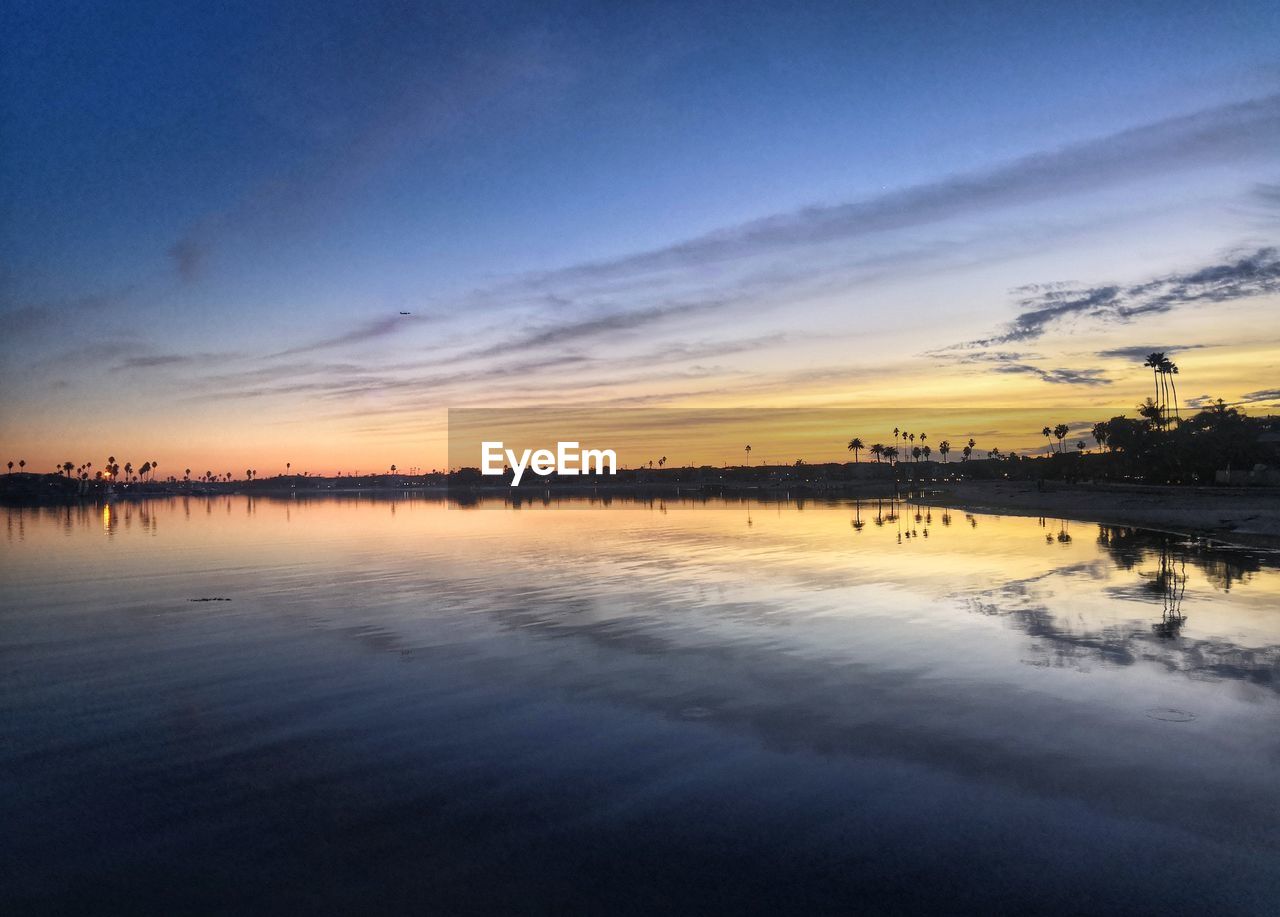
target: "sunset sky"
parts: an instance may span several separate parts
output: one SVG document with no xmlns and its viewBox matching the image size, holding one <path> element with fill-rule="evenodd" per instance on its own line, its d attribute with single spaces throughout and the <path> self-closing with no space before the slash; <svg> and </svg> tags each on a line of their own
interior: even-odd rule
<svg viewBox="0 0 1280 917">
<path fill-rule="evenodd" d="M 1158 348 L 1177 361 L 1183 402 L 1222 398 L 1260 414 L 1280 406 L 1280 3 L 939 3 L 89 4 L 17 1 L 0 11 L 0 443 L 41 472 L 62 461 L 158 460 L 162 469 L 365 471 L 445 464 L 447 409 L 557 405 L 596 409 L 848 409 L 849 423 L 813 461 L 844 459 L 841 436 L 884 442 L 895 425 L 931 425 L 931 441 L 984 432 L 984 446 L 1037 449 L 1044 423 L 1087 424 L 1132 409 L 1152 388 L 1140 355 Z"/>
</svg>

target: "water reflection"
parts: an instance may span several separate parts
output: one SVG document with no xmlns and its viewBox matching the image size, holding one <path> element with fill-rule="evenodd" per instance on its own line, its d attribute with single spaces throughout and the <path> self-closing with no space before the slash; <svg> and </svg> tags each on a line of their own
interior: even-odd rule
<svg viewBox="0 0 1280 917">
<path fill-rule="evenodd" d="M 1184 901 L 1187 887 L 1211 888 L 1215 912 L 1232 911 L 1213 876 L 1235 874 L 1263 905 L 1277 888 L 1280 734 L 1280 575 L 1275 558 L 1136 529 L 974 514 L 897 501 L 728 503 L 729 512 L 666 497 L 623 511 L 601 499 L 574 513 L 537 499 L 500 511 L 454 510 L 432 500 L 188 498 L 93 507 L 8 509 L 3 574 L 0 768 L 35 788 L 7 810 L 33 871 L 24 888 L 109 885 L 123 868 L 172 875 L 164 850 L 199 851 L 258 895 L 290 875 L 306 875 L 311 899 L 359 907 L 325 866 L 341 850 L 338 875 L 432 876 L 422 900 L 468 903 L 484 887 L 580 893 L 584 873 L 633 903 L 653 879 L 690 869 L 689 888 L 716 887 L 706 911 L 737 891 L 776 910 L 892 910 L 927 881 L 979 903 L 994 872 L 1031 909 L 1067 909 L 1083 875 L 1150 902 Z M 840 909 L 771 898 L 777 887 L 849 891 Z M 166 910 L 192 910 L 178 881 Z M 640 864 L 634 884 L 619 875 L 618 860 Z"/>
</svg>

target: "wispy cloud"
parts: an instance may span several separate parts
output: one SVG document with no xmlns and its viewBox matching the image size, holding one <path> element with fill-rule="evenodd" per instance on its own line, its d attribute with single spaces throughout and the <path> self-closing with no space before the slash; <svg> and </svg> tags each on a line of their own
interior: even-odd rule
<svg viewBox="0 0 1280 917">
<path fill-rule="evenodd" d="M 981 365 L 983 372 L 994 372 L 999 374 L 1032 376 L 1046 383 L 1093 386 L 1107 385 L 1113 383 L 1103 370 L 1096 368 L 1073 369 L 1069 368 L 1044 368 L 1029 361 L 1040 359 L 1038 354 L 1005 351 L 986 351 L 941 355 L 955 365 Z"/>
<path fill-rule="evenodd" d="M 1152 352 L 1162 352 L 1169 356 L 1179 352 L 1206 348 L 1212 345 L 1199 344 L 1161 345 L 1149 344 L 1151 345 L 1135 345 L 1109 349 L 1098 352 L 1099 357 L 1115 359 L 1131 360 L 1142 359 Z"/>
<path fill-rule="evenodd" d="M 849 203 L 813 207 L 759 219 L 668 246 L 615 259 L 587 263 L 542 275 L 547 281 L 576 277 L 640 273 L 686 267 L 927 225 L 960 216 L 1041 201 L 1063 194 L 1092 191 L 1126 181 L 1203 165 L 1272 156 L 1280 144 L 1280 94 L 1152 123 L 1057 150 L 1027 156 L 990 170 L 962 174 Z"/>
<path fill-rule="evenodd" d="M 415 316 L 402 316 L 396 315 L 367 320 L 344 332 L 272 354 L 273 357 L 294 356 L 363 342 L 389 336 L 412 326 Z"/>
<path fill-rule="evenodd" d="M 961 344 L 957 348 L 979 348 L 1037 339 L 1058 322 L 1074 318 L 1086 318 L 1107 321 L 1127 321 L 1139 316 L 1165 313 L 1181 307 L 1199 304 L 1213 304 L 1280 292 L 1280 249 L 1265 247 L 1248 253 L 1232 256 L 1221 262 L 1184 272 L 1165 275 L 1142 283 L 1125 286 L 1114 284 L 1084 287 L 1056 284 L 1027 286 L 1017 290 L 1019 313 L 1002 333 Z"/>
</svg>

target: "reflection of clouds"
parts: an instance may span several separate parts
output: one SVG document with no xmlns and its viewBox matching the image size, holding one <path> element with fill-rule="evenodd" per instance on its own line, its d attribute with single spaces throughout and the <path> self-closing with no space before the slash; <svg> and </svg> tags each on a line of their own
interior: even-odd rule
<svg viewBox="0 0 1280 917">
<path fill-rule="evenodd" d="M 1187 619 L 1181 606 L 1186 583 L 1185 564 L 1190 563 L 1225 592 L 1263 565 L 1262 555 L 1214 551 L 1202 545 L 1189 545 L 1165 534 L 1119 527 L 1100 526 L 1099 545 L 1109 551 L 1120 569 L 1135 572 L 1134 582 L 1104 587 L 1100 592 L 1109 598 L 1161 606 L 1157 619 L 1079 630 L 1063 624 L 1063 615 L 1072 611 L 1070 592 L 1054 601 L 1051 588 L 1042 588 L 1056 580 L 1084 573 L 1101 579 L 1103 574 L 1094 564 L 1074 565 L 1003 585 L 969 599 L 971 610 L 987 615 L 1006 618 L 1035 641 L 1032 648 L 1041 656 L 1031 664 L 1082 668 L 1090 662 L 1124 666 L 1147 661 L 1194 678 L 1239 680 L 1280 692 L 1280 644 L 1248 647 L 1221 638 L 1186 638 L 1179 634 Z M 1154 570 L 1137 570 L 1144 564 L 1157 564 Z"/>
</svg>

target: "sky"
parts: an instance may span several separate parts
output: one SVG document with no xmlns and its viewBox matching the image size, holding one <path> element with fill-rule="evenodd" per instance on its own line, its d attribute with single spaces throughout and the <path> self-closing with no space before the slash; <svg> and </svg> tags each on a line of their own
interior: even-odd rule
<svg viewBox="0 0 1280 917">
<path fill-rule="evenodd" d="M 844 460 L 842 440 L 885 441 L 894 425 L 930 424 L 933 442 L 983 433 L 984 447 L 1039 449 L 1041 426 L 1065 421 L 1075 431 L 1135 407 L 1151 384 L 1141 356 L 1163 349 L 1179 364 L 1179 395 L 1192 405 L 1220 397 L 1256 413 L 1280 409 L 1280 5 L 1268 2 L 978 3 L 84 3 L 14 0 L 0 12 L 0 443 L 32 468 L 126 456 L 181 467 L 329 472 L 445 465 L 449 409 L 725 410 L 821 409 L 848 421 L 806 460 Z M 755 449 L 788 451 L 761 428 Z"/>
</svg>

